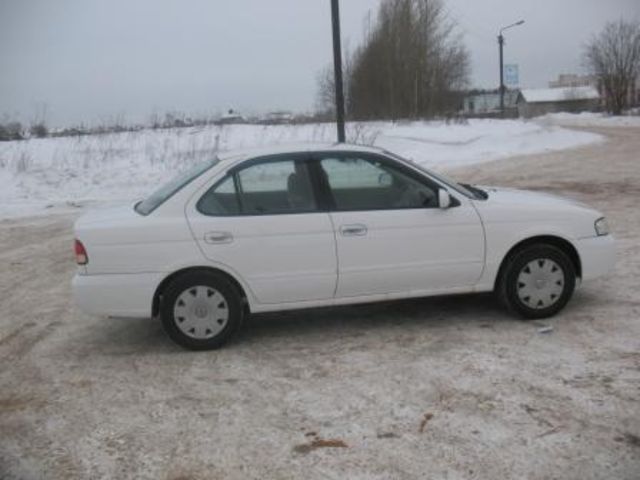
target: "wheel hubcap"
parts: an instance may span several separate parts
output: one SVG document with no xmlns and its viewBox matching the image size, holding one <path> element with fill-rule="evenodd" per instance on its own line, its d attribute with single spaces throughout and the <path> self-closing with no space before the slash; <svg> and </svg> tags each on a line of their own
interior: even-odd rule
<svg viewBox="0 0 640 480">
<path fill-rule="evenodd" d="M 546 258 L 541 258 L 532 261 L 525 265 L 518 275 L 517 284 L 517 293 L 521 302 L 530 308 L 539 309 L 547 308 L 553 305 L 559 300 L 564 289 L 565 281 L 564 272 L 557 263 L 550 259 Z"/>
<path fill-rule="evenodd" d="M 223 330 L 227 323 L 229 318 L 228 306 L 225 298 L 220 292 L 208 286 L 196 286 L 183 291 L 177 298 L 174 305 L 174 321 L 180 331 L 191 338 L 200 339 L 207 339 L 215 336 Z"/>
</svg>

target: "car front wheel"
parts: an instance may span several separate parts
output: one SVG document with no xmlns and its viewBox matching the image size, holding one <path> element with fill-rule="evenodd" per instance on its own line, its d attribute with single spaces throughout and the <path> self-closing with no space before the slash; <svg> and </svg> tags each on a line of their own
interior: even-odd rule
<svg viewBox="0 0 640 480">
<path fill-rule="evenodd" d="M 504 304 L 511 310 L 528 319 L 544 318 L 554 315 L 564 307 L 571 297 L 575 286 L 576 272 L 572 261 L 563 251 L 552 245 L 539 244 L 526 247 L 518 251 L 508 259 L 502 273 L 498 288 L 498 294 Z"/>
<path fill-rule="evenodd" d="M 198 271 L 181 275 L 169 283 L 162 297 L 160 313 L 163 326 L 170 338 L 183 347 L 194 350 L 204 350 L 217 348 L 224 344 L 239 328 L 242 322 L 242 305 L 240 297 L 234 285 L 222 276 L 213 272 Z"/>
</svg>

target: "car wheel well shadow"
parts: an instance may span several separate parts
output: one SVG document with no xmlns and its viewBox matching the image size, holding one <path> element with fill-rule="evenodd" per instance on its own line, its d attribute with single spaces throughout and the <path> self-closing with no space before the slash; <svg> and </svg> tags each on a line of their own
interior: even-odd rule
<svg viewBox="0 0 640 480">
<path fill-rule="evenodd" d="M 512 247 L 504 257 L 501 263 L 498 273 L 495 280 L 494 289 L 497 289 L 508 262 L 515 254 L 524 248 L 534 245 L 548 245 L 553 246 L 559 249 L 569 257 L 575 269 L 577 277 L 582 278 L 582 270 L 580 258 L 578 253 L 574 246 L 568 241 L 560 237 L 548 235 L 542 235 L 528 238 L 521 241 Z"/>
<path fill-rule="evenodd" d="M 241 298 L 246 310 L 246 313 L 249 313 L 249 306 L 246 293 L 241 284 L 231 275 L 221 270 L 211 267 L 189 267 L 174 272 L 163 279 L 156 289 L 152 302 L 152 317 L 156 318 L 159 314 L 162 295 L 168 285 L 175 279 L 181 276 L 199 272 L 205 272 L 214 273 L 228 280 L 237 290 Z"/>
</svg>

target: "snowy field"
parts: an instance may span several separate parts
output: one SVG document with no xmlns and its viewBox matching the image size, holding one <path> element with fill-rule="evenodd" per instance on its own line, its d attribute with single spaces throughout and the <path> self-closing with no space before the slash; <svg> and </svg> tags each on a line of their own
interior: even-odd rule
<svg viewBox="0 0 640 480">
<path fill-rule="evenodd" d="M 267 126 L 249 125 L 234 125 L 155 130 L 76 137 L 37 139 L 0 143 L 0 218 L 16 217 L 66 211 L 88 205 L 99 205 L 126 202 L 143 196 L 179 172 L 214 155 L 219 151 L 282 144 L 332 142 L 336 136 L 333 123 L 320 124 Z M 600 141 L 602 137 L 594 134 L 569 130 L 549 122 L 528 122 L 516 120 L 472 120 L 467 124 L 447 124 L 443 122 L 368 122 L 348 125 L 347 137 L 350 142 L 379 146 L 428 166 L 442 170 L 514 156 L 566 149 Z"/>
</svg>

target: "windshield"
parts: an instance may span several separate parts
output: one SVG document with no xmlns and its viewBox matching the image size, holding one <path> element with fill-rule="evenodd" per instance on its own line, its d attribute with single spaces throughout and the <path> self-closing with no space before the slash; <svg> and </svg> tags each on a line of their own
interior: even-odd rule
<svg viewBox="0 0 640 480">
<path fill-rule="evenodd" d="M 135 205 L 135 210 L 142 215 L 147 215 L 158 207 L 178 191 L 219 162 L 218 158 L 213 159 L 196 165 L 175 177 L 150 195 L 150 196 Z"/>
<path fill-rule="evenodd" d="M 460 193 L 470 198 L 475 199 L 479 197 L 476 194 L 468 188 L 441 174 L 436 173 L 414 161 L 404 158 L 390 152 L 385 152 L 388 154 L 399 160 L 409 163 L 417 168 L 421 170 L 438 181 Z"/>
</svg>

